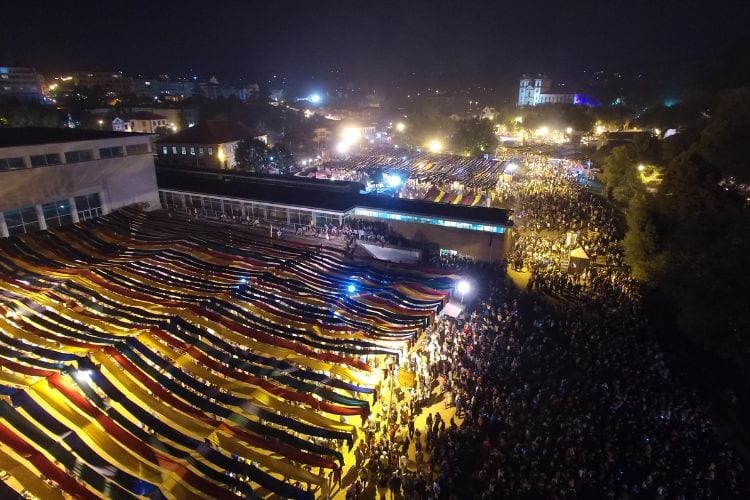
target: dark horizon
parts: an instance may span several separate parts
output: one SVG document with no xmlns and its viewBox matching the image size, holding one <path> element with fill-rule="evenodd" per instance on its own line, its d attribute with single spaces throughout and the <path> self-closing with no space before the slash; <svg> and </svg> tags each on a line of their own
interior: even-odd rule
<svg viewBox="0 0 750 500">
<path fill-rule="evenodd" d="M 572 80 L 583 74 L 583 69 L 627 72 L 668 72 L 711 60 L 742 39 L 747 19 L 741 2 L 727 0 L 722 7 L 701 8 L 676 2 L 615 1 L 604 4 L 588 0 L 562 6 L 555 2 L 539 2 L 534 10 L 527 4 L 504 2 L 384 2 L 358 6 L 351 2 L 330 1 L 318 6 L 285 1 L 257 4 L 228 0 L 217 5 L 189 0 L 157 3 L 134 0 L 126 4 L 67 3 L 59 10 L 37 3 L 7 6 L 0 32 L 0 63 L 30 65 L 48 73 L 76 70 L 122 70 L 131 74 L 194 73 L 207 76 L 267 78 L 276 73 L 300 84 L 350 82 L 386 86 L 412 83 L 440 86 L 507 84 L 523 73 L 545 72 L 557 80 Z"/>
</svg>

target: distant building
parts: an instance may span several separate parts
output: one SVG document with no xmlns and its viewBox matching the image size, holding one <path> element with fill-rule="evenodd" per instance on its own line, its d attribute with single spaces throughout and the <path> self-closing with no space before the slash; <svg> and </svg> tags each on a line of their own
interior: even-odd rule
<svg viewBox="0 0 750 500">
<path fill-rule="evenodd" d="M 159 208 L 159 203 L 150 135 L 132 134 L 104 131 L 58 128 L 0 128 L 0 236 L 4 237 L 68 224 L 97 217 L 124 206 L 140 202 L 150 209 Z"/>
<path fill-rule="evenodd" d="M 156 82 L 158 95 L 165 100 L 179 101 L 183 99 L 189 98 L 196 94 L 196 82 L 188 80 L 158 80 Z"/>
<path fill-rule="evenodd" d="M 170 126 L 166 116 L 145 111 L 141 111 L 120 117 L 116 117 L 112 122 L 112 130 L 118 132 L 131 132 L 152 134 L 157 132 L 159 128 L 164 127 L 166 128 Z"/>
<path fill-rule="evenodd" d="M 221 98 L 237 97 L 240 101 L 246 101 L 259 92 L 259 85 L 245 83 L 236 85 L 226 84 L 221 84 L 214 76 L 207 80 L 172 79 L 164 78 L 137 78 L 132 80 L 131 89 L 137 97 L 176 102 L 199 95 L 211 100 Z"/>
<path fill-rule="evenodd" d="M 181 166 L 203 168 L 234 169 L 236 165 L 235 153 L 239 142 L 245 139 L 257 139 L 267 143 L 267 136 L 257 132 L 239 123 L 226 120 L 207 120 L 193 127 L 162 138 L 156 141 L 157 164 L 167 166 Z"/>
<path fill-rule="evenodd" d="M 608 148 L 610 149 L 618 146 L 629 145 L 635 145 L 646 142 L 651 138 L 651 131 L 614 131 L 602 134 L 597 143 L 597 149 Z"/>
<path fill-rule="evenodd" d="M 199 83 L 199 87 L 202 93 L 207 99 L 211 100 L 216 99 L 222 95 L 221 86 L 215 76 L 212 76 L 208 81 L 204 81 Z"/>
<path fill-rule="evenodd" d="M 77 72 L 73 73 L 73 81 L 77 87 L 92 88 L 100 88 L 104 93 L 120 97 L 128 94 L 132 92 L 132 79 L 124 76 L 122 72 L 115 72 L 93 71 L 91 72 Z"/>
<path fill-rule="evenodd" d="M 543 75 L 539 75 L 533 79 L 525 75 L 519 80 L 518 106 L 534 106 L 546 104 L 578 104 L 585 105 L 590 103 L 590 99 L 575 93 L 560 93 L 550 92 L 552 85 L 550 79 Z"/>
<path fill-rule="evenodd" d="M 24 67 L 12 67 L 0 66 L 0 98 L 7 97 L 22 100 L 29 100 L 42 101 L 44 94 L 44 81 L 41 75 L 38 74 L 34 68 Z"/>
</svg>

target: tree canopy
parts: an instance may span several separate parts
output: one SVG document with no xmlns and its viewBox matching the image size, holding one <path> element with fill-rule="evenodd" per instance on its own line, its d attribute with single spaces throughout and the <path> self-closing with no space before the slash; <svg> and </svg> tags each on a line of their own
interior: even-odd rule
<svg viewBox="0 0 750 500">
<path fill-rule="evenodd" d="M 498 141 L 494 129 L 494 125 L 489 119 L 469 119 L 456 122 L 453 138 L 453 144 L 454 150 L 460 153 L 474 156 L 478 156 L 484 154 L 493 154 L 498 145 Z"/>
<path fill-rule="evenodd" d="M 750 220 L 747 201 L 742 191 L 725 184 L 727 177 L 746 175 L 744 163 L 740 161 L 744 147 L 740 140 L 750 109 L 749 88 L 725 93 L 716 111 L 700 134 L 691 135 L 695 140 L 682 142 L 684 150 L 672 156 L 663 166 L 663 181 L 656 193 L 639 193 L 631 199 L 627 217 L 628 230 L 624 243 L 626 258 L 636 277 L 649 285 L 675 306 L 679 326 L 695 339 L 727 358 L 737 359 L 750 353 L 750 317 L 747 313 L 747 298 L 750 294 L 749 264 L 750 246 Z"/>
</svg>

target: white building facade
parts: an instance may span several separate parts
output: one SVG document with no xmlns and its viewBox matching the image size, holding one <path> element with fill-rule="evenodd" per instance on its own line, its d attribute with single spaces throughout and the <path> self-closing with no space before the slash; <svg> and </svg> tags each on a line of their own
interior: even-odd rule
<svg viewBox="0 0 750 500">
<path fill-rule="evenodd" d="M 0 237 L 31 232 L 91 219 L 127 205 L 142 204 L 147 210 L 160 208 L 150 135 L 120 134 L 111 132 L 65 129 L 22 128 L 18 129 L 0 129 Z"/>
<path fill-rule="evenodd" d="M 144 112 L 115 118 L 112 122 L 112 130 L 116 132 L 128 132 L 152 134 L 156 133 L 160 127 L 169 127 L 170 125 L 166 116 L 158 114 Z"/>
<path fill-rule="evenodd" d="M 32 100 L 41 101 L 44 95 L 43 80 L 34 68 L 24 67 L 12 67 L 0 66 L 0 97 L 7 97 L 16 98 L 22 100 Z"/>
<path fill-rule="evenodd" d="M 578 94 L 572 93 L 550 93 L 551 84 L 551 80 L 545 76 L 541 75 L 534 78 L 531 78 L 524 75 L 519 82 L 519 88 L 517 106 L 534 106 L 546 104 L 579 104 L 580 100 Z"/>
</svg>

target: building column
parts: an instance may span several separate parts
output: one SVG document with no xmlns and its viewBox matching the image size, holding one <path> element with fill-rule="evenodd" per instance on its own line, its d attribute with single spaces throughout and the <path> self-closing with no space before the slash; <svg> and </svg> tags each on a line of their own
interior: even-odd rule
<svg viewBox="0 0 750 500">
<path fill-rule="evenodd" d="M 38 222 L 41 230 L 45 230 L 48 229 L 42 206 L 41 204 L 36 204 L 35 206 Z"/>
<path fill-rule="evenodd" d="M 76 202 L 74 197 L 69 197 L 71 198 L 68 198 L 69 203 L 71 212 L 71 215 L 73 223 L 78 223 L 79 219 Z"/>
<path fill-rule="evenodd" d="M 287 223 L 290 224 L 291 222 L 290 209 L 288 206 L 286 209 L 287 221 Z"/>
<path fill-rule="evenodd" d="M 1 210 L 0 213 L 0 237 L 9 237 L 9 233 L 7 225 L 4 214 Z"/>
<path fill-rule="evenodd" d="M 99 193 L 101 203 L 101 207 L 102 215 L 107 215 L 112 211 L 109 199 L 104 189 L 103 189 Z"/>
</svg>

